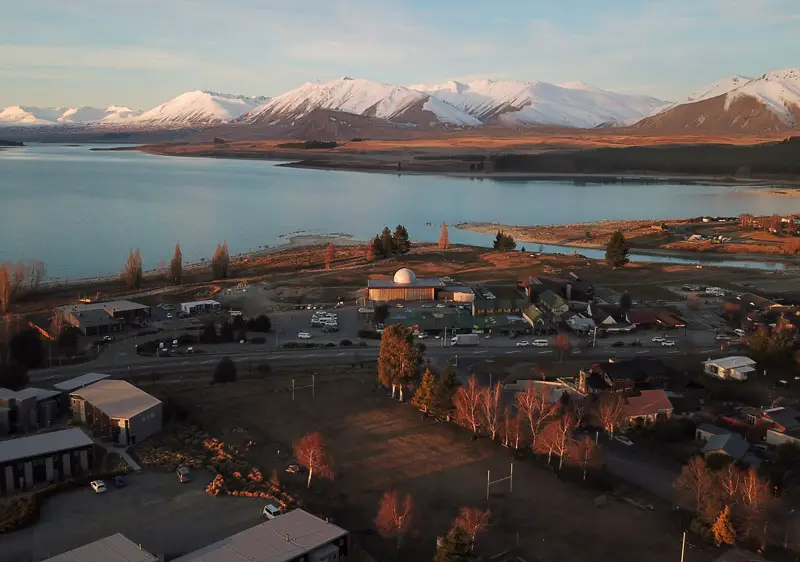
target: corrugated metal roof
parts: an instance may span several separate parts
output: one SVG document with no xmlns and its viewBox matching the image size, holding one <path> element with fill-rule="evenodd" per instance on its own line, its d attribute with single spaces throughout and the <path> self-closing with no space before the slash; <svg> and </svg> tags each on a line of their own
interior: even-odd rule
<svg viewBox="0 0 800 562">
<path fill-rule="evenodd" d="M 76 391 L 72 393 L 99 409 L 110 418 L 121 419 L 129 419 L 161 403 L 158 399 L 125 381 L 119 380 L 106 379 Z"/>
<path fill-rule="evenodd" d="M 391 279 L 372 279 L 368 280 L 368 288 L 441 288 L 445 286 L 444 282 L 438 279 L 429 278 L 431 279 L 416 279 L 412 284 L 400 284 L 396 283 Z"/>
<path fill-rule="evenodd" d="M 53 385 L 54 388 L 61 391 L 68 392 L 108 378 L 111 375 L 98 373 L 88 373 Z"/>
<path fill-rule="evenodd" d="M 119 532 L 115 534 L 47 559 L 42 562 L 158 562 L 158 558 L 131 541 Z"/>
<path fill-rule="evenodd" d="M 746 356 L 729 356 L 729 357 L 706 361 L 705 363 L 714 365 L 723 369 L 740 369 L 744 367 L 751 367 L 757 363 Z"/>
<path fill-rule="evenodd" d="M 300 509 L 296 509 L 285 514 L 181 557 L 175 559 L 174 562 L 228 562 L 241 560 L 251 562 L 287 562 L 347 534 L 345 530 Z"/>
<path fill-rule="evenodd" d="M 60 307 L 60 309 L 68 312 L 73 311 L 78 312 L 92 310 L 105 310 L 111 312 L 131 311 L 136 310 L 142 310 L 151 308 L 150 306 L 126 300 L 111 301 L 90 303 L 84 303 Z"/>
<path fill-rule="evenodd" d="M 0 464 L 19 459 L 29 458 L 92 445 L 93 441 L 79 428 L 67 429 L 18 438 L 0 442 Z"/>
<path fill-rule="evenodd" d="M 41 389 L 39 388 L 29 387 L 16 392 L 16 397 L 20 399 L 31 397 L 35 397 L 39 401 L 44 400 L 58 396 L 60 392 L 56 390 Z"/>
</svg>

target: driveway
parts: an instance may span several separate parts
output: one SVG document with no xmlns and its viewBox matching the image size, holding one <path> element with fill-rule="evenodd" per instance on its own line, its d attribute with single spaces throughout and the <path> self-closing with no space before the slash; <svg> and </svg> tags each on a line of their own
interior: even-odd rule
<svg viewBox="0 0 800 562">
<path fill-rule="evenodd" d="M 128 487 L 119 490 L 111 487 L 106 494 L 96 495 L 88 488 L 58 495 L 48 500 L 44 506 L 40 522 L 32 527 L 4 536 L 0 540 L 0 562 L 19 562 L 25 560 L 40 560 L 119 532 L 152 553 L 173 555 L 194 550 L 260 523 L 260 514 L 263 504 L 261 500 L 223 496 L 213 497 L 203 491 L 211 476 L 206 473 L 198 473 L 194 483 L 180 484 L 172 474 L 144 472 L 128 476 Z"/>
</svg>

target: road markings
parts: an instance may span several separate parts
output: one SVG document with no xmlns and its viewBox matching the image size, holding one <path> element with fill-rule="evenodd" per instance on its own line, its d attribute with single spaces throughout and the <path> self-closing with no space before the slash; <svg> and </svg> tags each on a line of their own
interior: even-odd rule
<svg viewBox="0 0 800 562">
<path fill-rule="evenodd" d="M 185 361 L 180 364 L 183 366 L 190 364 L 190 362 L 189 361 Z"/>
<path fill-rule="evenodd" d="M 574 351 L 573 350 L 572 354 L 577 355 L 579 355 L 583 353 L 582 351 L 578 350 Z"/>
<path fill-rule="evenodd" d="M 209 364 L 214 362 L 214 360 L 210 360 L 206 361 L 203 361 L 202 364 Z"/>
<path fill-rule="evenodd" d="M 347 353 L 343 352 L 336 355 L 339 357 L 341 357 L 347 355 L 345 354 Z"/>
<path fill-rule="evenodd" d="M 272 356 L 268 356 L 272 359 L 279 359 L 285 356 L 281 355 L 270 355 Z"/>
<path fill-rule="evenodd" d="M 538 352 L 541 354 L 549 354 L 554 352 L 551 350 L 546 350 Z"/>
<path fill-rule="evenodd" d="M 507 351 L 506 354 L 511 354 L 518 353 L 521 351 L 517 350 L 510 350 L 512 351 Z"/>
<path fill-rule="evenodd" d="M 643 354 L 650 353 L 650 350 L 641 350 L 636 353 L 638 354 Z"/>
<path fill-rule="evenodd" d="M 479 350 L 481 351 L 477 351 L 473 352 L 473 355 L 478 355 L 483 354 L 487 352 L 486 350 Z"/>
</svg>

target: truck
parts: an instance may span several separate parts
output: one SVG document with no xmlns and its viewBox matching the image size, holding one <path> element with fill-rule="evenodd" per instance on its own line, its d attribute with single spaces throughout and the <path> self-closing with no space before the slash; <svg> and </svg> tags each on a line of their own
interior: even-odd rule
<svg viewBox="0 0 800 562">
<path fill-rule="evenodd" d="M 452 346 L 477 346 L 479 343 L 479 334 L 458 334 L 453 337 L 450 342 Z"/>
</svg>

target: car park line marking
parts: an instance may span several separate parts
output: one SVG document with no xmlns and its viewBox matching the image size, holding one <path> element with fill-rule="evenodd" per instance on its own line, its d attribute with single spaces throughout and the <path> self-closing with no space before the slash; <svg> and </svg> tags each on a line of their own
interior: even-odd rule
<svg viewBox="0 0 800 562">
<path fill-rule="evenodd" d="M 521 351 L 517 350 L 510 350 L 512 351 L 507 351 L 506 354 L 509 354 L 518 353 Z"/>
</svg>

